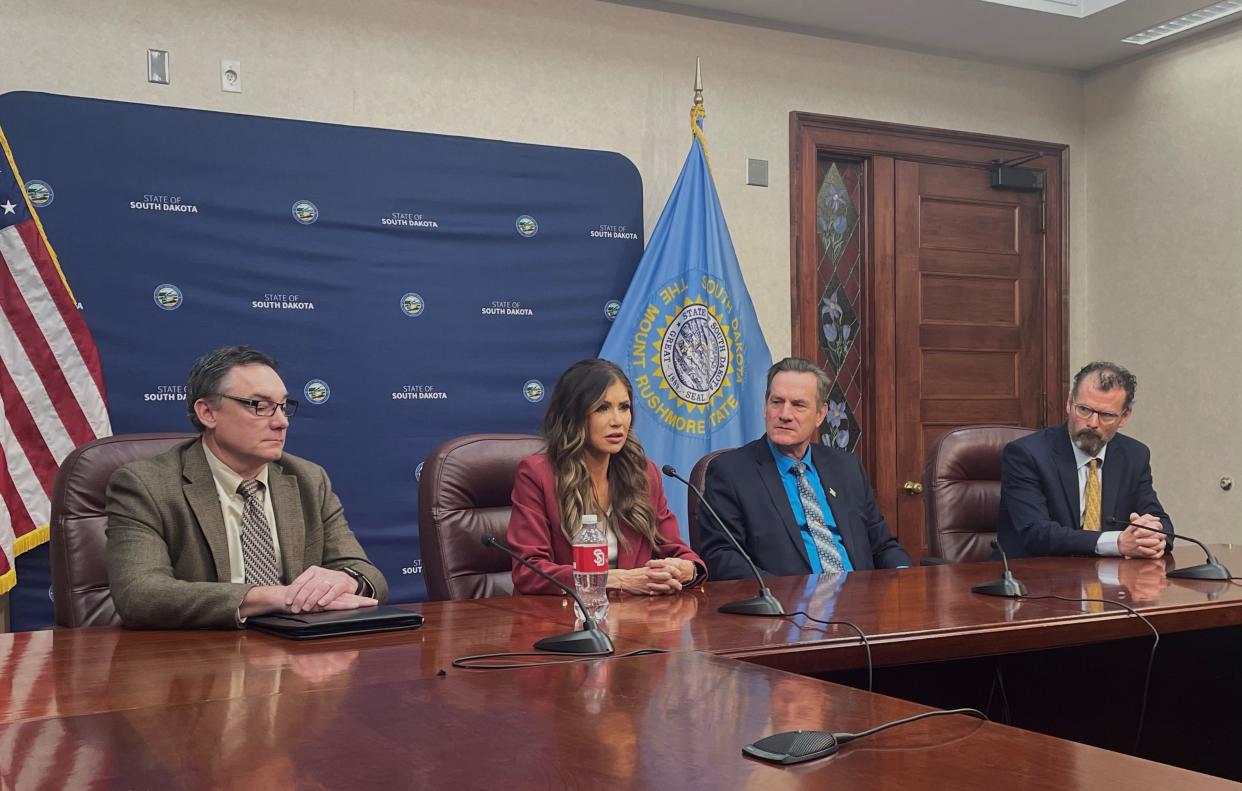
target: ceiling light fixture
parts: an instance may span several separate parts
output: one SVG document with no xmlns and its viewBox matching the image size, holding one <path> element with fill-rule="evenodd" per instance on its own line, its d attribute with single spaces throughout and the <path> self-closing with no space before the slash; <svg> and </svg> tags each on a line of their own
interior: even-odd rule
<svg viewBox="0 0 1242 791">
<path fill-rule="evenodd" d="M 1189 13 L 1132 35 L 1123 39 L 1124 43 L 1143 45 L 1199 26 L 1238 12 L 1242 10 L 1242 0 L 1226 0 Z"/>
</svg>

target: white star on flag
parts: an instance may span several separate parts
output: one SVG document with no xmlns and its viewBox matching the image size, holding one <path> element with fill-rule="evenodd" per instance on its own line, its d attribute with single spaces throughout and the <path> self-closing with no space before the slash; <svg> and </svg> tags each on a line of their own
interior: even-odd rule
<svg viewBox="0 0 1242 791">
<path fill-rule="evenodd" d="M 15 214 L 16 205 L 9 201 L 5 202 L 7 203 L 0 204 L 0 208 L 3 208 L 5 214 Z"/>
</svg>

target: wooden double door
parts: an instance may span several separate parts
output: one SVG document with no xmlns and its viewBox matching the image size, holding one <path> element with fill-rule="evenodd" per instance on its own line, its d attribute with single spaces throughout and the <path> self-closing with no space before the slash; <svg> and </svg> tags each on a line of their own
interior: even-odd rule
<svg viewBox="0 0 1242 791">
<path fill-rule="evenodd" d="M 820 363 L 834 380 L 829 415 L 820 433 L 821 441 L 857 453 L 867 467 L 881 507 L 903 545 L 916 558 L 924 553 L 922 471 L 927 451 L 940 435 L 962 425 L 986 423 L 1035 427 L 1061 421 L 1067 378 L 1065 146 L 795 113 L 791 115 L 793 351 Z M 1037 193 L 994 189 L 989 179 L 992 161 L 1017 161 L 1044 174 L 1045 188 Z"/>
</svg>

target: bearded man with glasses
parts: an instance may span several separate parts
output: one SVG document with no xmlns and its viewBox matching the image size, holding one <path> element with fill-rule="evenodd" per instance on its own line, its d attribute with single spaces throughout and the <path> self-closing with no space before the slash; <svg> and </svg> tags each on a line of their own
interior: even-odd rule
<svg viewBox="0 0 1242 791">
<path fill-rule="evenodd" d="M 376 604 L 387 596 L 386 579 L 370 561 L 347 525 L 342 507 L 322 466 L 283 452 L 287 429 L 299 403 L 289 397 L 272 357 L 248 347 L 228 346 L 207 353 L 192 366 L 185 392 L 189 418 L 201 436 L 154 458 L 129 463 L 115 472 L 107 489 L 107 561 L 111 594 L 123 623 L 129 628 L 237 628 L 254 615 L 353 609 Z"/>
<path fill-rule="evenodd" d="M 1160 558 L 1171 545 L 1172 538 L 1160 531 L 1173 532 L 1173 525 L 1153 489 L 1149 449 L 1143 444 L 1118 432 L 1130 418 L 1137 380 L 1127 369 L 1110 362 L 1091 362 L 1076 374 L 1066 407 L 1067 423 L 1044 429 L 1010 443 L 1003 452 L 1001 501 L 997 531 L 998 541 L 1009 557 L 1048 555 L 1091 555 Z"/>
</svg>

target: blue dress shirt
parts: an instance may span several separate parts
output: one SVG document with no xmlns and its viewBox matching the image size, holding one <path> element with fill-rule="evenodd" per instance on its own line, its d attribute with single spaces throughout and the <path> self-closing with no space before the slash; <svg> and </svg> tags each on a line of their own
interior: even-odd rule
<svg viewBox="0 0 1242 791">
<path fill-rule="evenodd" d="M 823 573 L 822 563 L 813 538 L 807 526 L 807 521 L 797 486 L 797 478 L 792 471 L 793 467 L 798 461 L 780 453 L 769 440 L 768 444 L 775 460 L 779 475 L 796 521 L 799 525 L 807 556 L 814 574 Z M 832 511 L 828 503 L 819 475 L 812 462 L 810 445 L 800 461 L 807 466 L 807 477 L 838 550 L 845 571 L 852 571 L 853 567 L 843 543 Z"/>
</svg>

